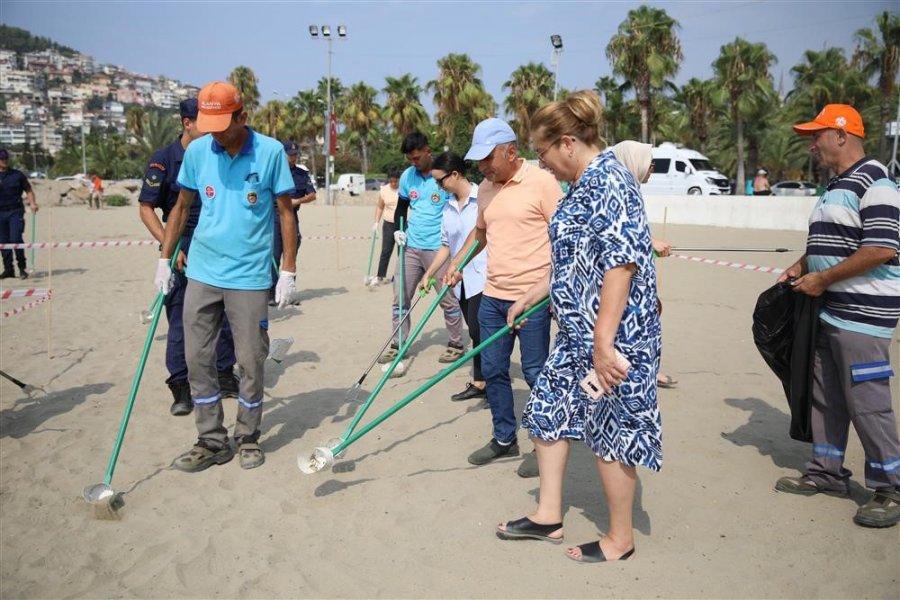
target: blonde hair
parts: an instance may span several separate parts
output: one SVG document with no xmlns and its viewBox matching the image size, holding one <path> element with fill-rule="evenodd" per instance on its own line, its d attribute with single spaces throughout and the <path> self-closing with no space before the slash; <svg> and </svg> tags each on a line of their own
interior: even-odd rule
<svg viewBox="0 0 900 600">
<path fill-rule="evenodd" d="M 538 109 L 531 119 L 530 128 L 533 133 L 540 130 L 542 138 L 551 139 L 557 139 L 564 135 L 570 135 L 589 145 L 596 145 L 603 148 L 606 144 L 599 134 L 599 127 L 601 123 L 603 109 L 598 94 L 592 90 L 580 90 L 570 95 L 564 100 L 552 102 Z"/>
</svg>

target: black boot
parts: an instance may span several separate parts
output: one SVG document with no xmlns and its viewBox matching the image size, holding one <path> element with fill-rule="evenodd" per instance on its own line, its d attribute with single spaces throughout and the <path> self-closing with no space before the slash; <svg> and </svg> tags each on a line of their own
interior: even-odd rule
<svg viewBox="0 0 900 600">
<path fill-rule="evenodd" d="M 173 403 L 170 408 L 170 413 L 174 416 L 182 416 L 189 415 L 193 409 L 193 405 L 189 383 L 186 381 L 175 381 L 168 384 L 174 399 Z"/>
<path fill-rule="evenodd" d="M 0 274 L 0 279 L 12 278 L 15 277 L 15 271 L 11 268 L 7 269 L 3 269 L 5 270 Z"/>
<path fill-rule="evenodd" d="M 239 379 L 232 368 L 222 371 L 218 371 L 218 381 L 222 398 L 238 398 L 239 394 Z"/>
</svg>

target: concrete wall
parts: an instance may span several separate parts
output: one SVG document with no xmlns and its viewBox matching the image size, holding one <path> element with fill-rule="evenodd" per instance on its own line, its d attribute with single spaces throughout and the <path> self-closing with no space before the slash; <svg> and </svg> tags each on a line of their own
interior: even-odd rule
<svg viewBox="0 0 900 600">
<path fill-rule="evenodd" d="M 718 226 L 753 229 L 771 229 L 807 231 L 809 217 L 818 197 L 742 196 L 644 196 L 650 222 L 689 225 Z"/>
</svg>

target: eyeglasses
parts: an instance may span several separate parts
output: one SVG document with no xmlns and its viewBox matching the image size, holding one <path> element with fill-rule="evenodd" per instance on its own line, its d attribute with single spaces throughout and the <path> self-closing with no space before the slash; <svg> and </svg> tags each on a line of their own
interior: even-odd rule
<svg viewBox="0 0 900 600">
<path fill-rule="evenodd" d="M 545 162 L 544 157 L 547 151 L 551 149 L 561 141 L 562 136 L 560 136 L 554 140 L 554 141 L 541 151 L 536 150 L 537 157 L 540 162 Z"/>
<path fill-rule="evenodd" d="M 447 173 L 442 177 L 436 180 L 438 186 L 442 188 L 444 187 L 444 181 L 456 172 L 452 171 Z"/>
</svg>

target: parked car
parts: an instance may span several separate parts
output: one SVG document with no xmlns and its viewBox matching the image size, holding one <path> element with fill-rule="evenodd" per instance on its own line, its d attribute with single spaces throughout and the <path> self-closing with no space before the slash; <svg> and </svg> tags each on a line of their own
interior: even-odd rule
<svg viewBox="0 0 900 600">
<path fill-rule="evenodd" d="M 728 195 L 732 189 L 726 176 L 714 168 L 707 157 L 696 151 L 667 142 L 651 150 L 654 169 L 648 181 L 640 186 L 644 195 Z"/>
<path fill-rule="evenodd" d="M 47 177 L 46 173 L 38 171 L 34 171 L 30 173 L 29 172 L 28 177 L 30 179 L 46 179 Z"/>
<path fill-rule="evenodd" d="M 386 183 L 386 180 L 379 178 L 370 178 L 365 180 L 365 189 L 371 191 L 376 191 L 380 190 L 382 186 Z"/>
<path fill-rule="evenodd" d="M 345 173 L 338 176 L 337 182 L 331 184 L 332 191 L 338 191 L 347 192 L 352 196 L 358 195 L 364 192 L 365 188 L 365 180 L 364 175 L 356 173 Z"/>
<path fill-rule="evenodd" d="M 817 186 L 813 183 L 805 181 L 782 181 L 771 186 L 771 191 L 772 195 L 781 196 L 817 196 Z"/>
</svg>

